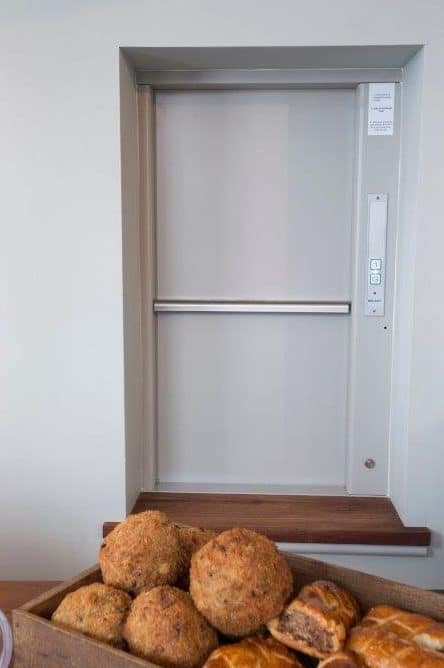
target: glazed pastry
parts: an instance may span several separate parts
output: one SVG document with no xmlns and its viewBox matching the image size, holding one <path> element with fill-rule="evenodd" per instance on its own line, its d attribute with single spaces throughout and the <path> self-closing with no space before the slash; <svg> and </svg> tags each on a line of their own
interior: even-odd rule
<svg viewBox="0 0 444 668">
<path fill-rule="evenodd" d="M 444 656 L 438 652 L 427 650 L 412 642 L 393 633 L 377 627 L 367 626 L 357 626 L 352 630 L 346 647 L 356 655 L 365 668 L 444 668 Z"/>
<path fill-rule="evenodd" d="M 251 637 L 234 644 L 222 646 L 214 651 L 204 665 L 204 668 L 303 668 L 302 664 L 298 660 L 286 647 L 271 638 L 265 639 L 257 637 Z"/>
<path fill-rule="evenodd" d="M 359 621 L 360 615 L 359 607 L 354 597 L 346 590 L 333 582 L 323 580 L 319 580 L 303 587 L 299 593 L 297 598 L 323 610 L 327 610 L 335 615 L 344 625 L 347 631 Z"/>
<path fill-rule="evenodd" d="M 429 617 L 410 612 L 387 605 L 379 605 L 372 608 L 362 620 L 363 626 L 375 626 L 382 630 L 392 632 L 399 636 L 412 641 L 428 649 L 444 651 L 444 623 L 436 621 Z"/>
<path fill-rule="evenodd" d="M 299 594 L 284 610 L 279 617 L 272 620 L 267 625 L 272 635 L 285 645 L 309 655 L 319 658 L 324 658 L 343 649 L 348 631 L 359 619 L 359 609 L 356 601 L 347 591 L 332 582 L 320 580 L 303 587 Z"/>
<path fill-rule="evenodd" d="M 349 652 L 345 651 L 341 651 L 333 654 L 319 662 L 318 667 L 316 668 L 359 668 L 359 663 L 356 657 Z"/>
</svg>

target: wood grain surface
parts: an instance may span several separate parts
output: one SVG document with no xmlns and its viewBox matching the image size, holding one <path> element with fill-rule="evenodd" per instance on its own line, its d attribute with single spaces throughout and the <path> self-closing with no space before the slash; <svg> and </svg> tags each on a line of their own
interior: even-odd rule
<svg viewBox="0 0 444 668">
<path fill-rule="evenodd" d="M 141 492 L 132 512 L 154 509 L 163 510 L 173 521 L 191 525 L 222 530 L 235 526 L 244 526 L 260 532 L 277 542 L 322 543 L 383 545 L 428 546 L 431 539 L 429 528 L 424 527 L 405 527 L 389 498 L 383 497 L 232 494 Z M 116 525 L 112 522 L 105 522 L 104 536 Z"/>
<path fill-rule="evenodd" d="M 32 580 L 28 581 L 0 581 L 0 608 L 6 615 L 11 624 L 12 621 L 12 610 L 17 608 L 47 591 L 59 583 L 58 581 L 41 581 Z M 9 667 L 16 666 L 13 660 Z"/>
<path fill-rule="evenodd" d="M 0 608 L 8 617 L 12 610 L 19 607 L 47 591 L 57 585 L 59 581 L 0 581 Z"/>
<path fill-rule="evenodd" d="M 20 609 L 13 611 L 13 623 L 15 647 L 14 656 L 14 668 L 59 668 L 65 666 L 71 668 L 96 668 L 100 667 L 113 668 L 153 668 L 155 665 L 74 631 L 69 631 L 58 627 L 49 621 L 52 613 L 66 595 L 82 586 L 102 580 L 99 566 L 94 566 L 23 605 Z"/>
</svg>

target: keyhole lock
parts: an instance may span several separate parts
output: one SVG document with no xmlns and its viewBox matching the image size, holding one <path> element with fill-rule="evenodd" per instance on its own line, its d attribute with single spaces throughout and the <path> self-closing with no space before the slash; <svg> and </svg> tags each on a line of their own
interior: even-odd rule
<svg viewBox="0 0 444 668">
<path fill-rule="evenodd" d="M 369 469 L 371 469 L 375 468 L 376 464 L 375 460 L 371 458 L 367 458 L 364 463 L 365 467 Z"/>
</svg>

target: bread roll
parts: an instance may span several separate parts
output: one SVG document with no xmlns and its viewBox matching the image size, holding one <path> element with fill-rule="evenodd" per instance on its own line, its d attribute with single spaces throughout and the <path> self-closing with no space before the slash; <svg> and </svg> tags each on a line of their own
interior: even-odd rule
<svg viewBox="0 0 444 668">
<path fill-rule="evenodd" d="M 367 614 L 362 621 L 363 626 L 375 626 L 382 630 L 392 632 L 399 636 L 412 641 L 428 649 L 444 651 L 444 624 L 436 621 L 429 617 L 410 612 L 387 605 L 379 605 L 372 608 Z"/>
<path fill-rule="evenodd" d="M 180 575 L 182 566 L 182 553 L 178 530 L 162 511 L 151 510 L 128 516 L 124 521 L 117 525 L 114 529 L 104 540 L 100 549 L 99 558 L 102 575 L 104 583 L 126 591 L 135 595 L 159 585 L 174 584 Z"/>
<path fill-rule="evenodd" d="M 191 564 L 191 559 L 194 553 L 196 552 L 208 542 L 218 535 L 214 530 L 194 527 L 183 527 L 177 526 L 181 548 L 182 573 L 176 585 L 185 590 L 189 590 L 189 572 Z"/>
<path fill-rule="evenodd" d="M 273 639 L 265 639 L 257 637 L 250 637 L 231 645 L 225 645 L 215 650 L 210 656 L 204 666 L 204 668 L 303 668 L 302 664 L 285 647 Z"/>
<path fill-rule="evenodd" d="M 192 555 L 190 577 L 190 593 L 197 608 L 212 626 L 227 636 L 240 637 L 254 634 L 263 625 L 281 612 L 293 589 L 293 577 L 285 558 L 268 538 L 248 529 L 235 528 L 223 532 Z"/>
<path fill-rule="evenodd" d="M 359 620 L 359 610 L 356 601 L 348 592 L 332 582 L 326 581 L 317 581 L 302 588 L 297 597 L 284 610 L 279 617 L 272 620 L 267 625 L 272 635 L 285 645 L 309 655 L 322 659 L 343 649 L 348 630 Z"/>
<path fill-rule="evenodd" d="M 415 643 L 400 637 L 394 633 L 370 626 L 357 626 L 352 630 L 346 647 L 357 655 L 358 659 L 367 668 L 444 668 L 444 656 L 437 652 L 424 649 Z"/>
<path fill-rule="evenodd" d="M 52 615 L 52 621 L 59 626 L 82 633 L 93 638 L 117 647 L 124 647 L 122 631 L 124 622 L 132 602 L 131 597 L 126 593 L 107 585 L 98 582 L 83 586 L 67 594 Z"/>
<path fill-rule="evenodd" d="M 171 586 L 163 585 L 142 593 L 134 600 L 123 628 L 123 636 L 133 654 L 165 668 L 199 668 L 218 644 L 218 638 L 216 633 L 195 608 L 188 593 Z"/>
</svg>

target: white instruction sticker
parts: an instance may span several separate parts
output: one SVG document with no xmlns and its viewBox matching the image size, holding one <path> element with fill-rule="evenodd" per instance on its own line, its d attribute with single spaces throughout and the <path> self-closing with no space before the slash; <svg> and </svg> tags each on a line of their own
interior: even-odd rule
<svg viewBox="0 0 444 668">
<path fill-rule="evenodd" d="M 368 135 L 393 135 L 394 111 L 395 83 L 369 83 L 369 90 L 368 119 Z"/>
</svg>

